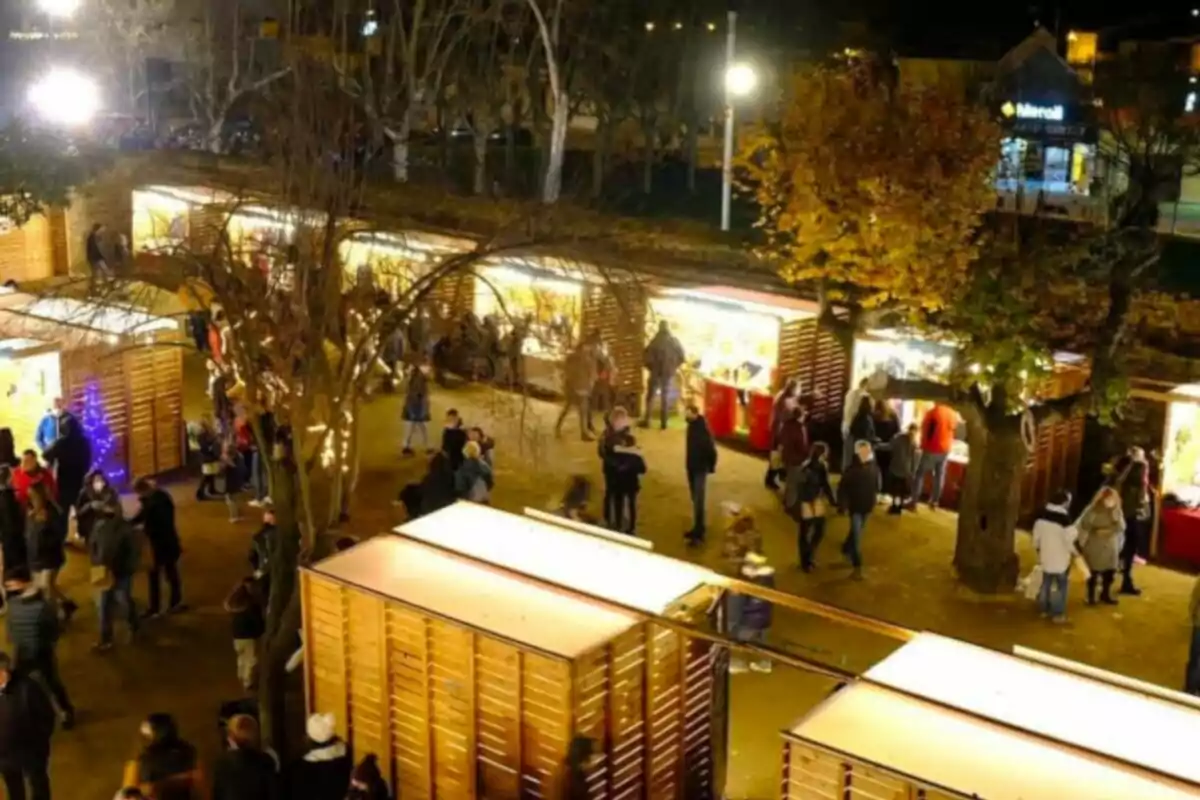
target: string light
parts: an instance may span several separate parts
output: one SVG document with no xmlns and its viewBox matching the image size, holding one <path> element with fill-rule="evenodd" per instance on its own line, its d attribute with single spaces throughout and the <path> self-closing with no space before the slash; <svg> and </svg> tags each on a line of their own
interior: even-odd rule
<svg viewBox="0 0 1200 800">
<path fill-rule="evenodd" d="M 116 437 L 109 428 L 103 406 L 103 401 L 97 382 L 86 383 L 83 396 L 80 422 L 85 436 L 90 444 L 92 456 L 91 469 L 101 470 L 112 484 L 119 486 L 125 482 L 126 470 L 112 462 L 116 452 Z"/>
</svg>

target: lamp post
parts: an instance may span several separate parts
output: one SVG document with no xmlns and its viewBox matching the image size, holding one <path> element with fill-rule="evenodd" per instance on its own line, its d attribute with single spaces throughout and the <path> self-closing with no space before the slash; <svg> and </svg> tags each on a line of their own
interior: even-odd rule
<svg viewBox="0 0 1200 800">
<path fill-rule="evenodd" d="M 100 92 L 96 82 L 82 73 L 69 68 L 54 68 L 29 88 L 28 99 L 40 117 L 47 122 L 68 127 L 77 127 L 91 121 L 100 108 Z"/>
<path fill-rule="evenodd" d="M 734 99 L 752 94 L 757 85 L 757 75 L 751 66 L 736 62 L 736 11 L 728 11 L 724 85 L 725 115 L 722 172 L 721 231 L 728 231 L 730 227 L 730 217 L 732 186 L 732 166 L 735 122 Z"/>
</svg>

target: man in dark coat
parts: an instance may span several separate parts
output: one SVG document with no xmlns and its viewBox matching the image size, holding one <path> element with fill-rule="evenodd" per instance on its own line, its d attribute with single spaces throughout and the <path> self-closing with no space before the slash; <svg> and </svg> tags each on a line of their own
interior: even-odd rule
<svg viewBox="0 0 1200 800">
<path fill-rule="evenodd" d="M 275 759 L 261 749 L 258 722 L 247 714 L 238 714 L 230 719 L 227 726 L 227 749 L 215 762 L 213 773 L 212 800 L 278 800 L 281 796 L 281 781 Z"/>
<path fill-rule="evenodd" d="M 687 408 L 687 426 L 685 463 L 689 489 L 693 506 L 693 527 L 684 535 L 690 544 L 697 544 L 703 541 L 706 533 L 706 487 L 708 476 L 714 473 L 717 462 L 717 452 L 713 438 L 706 421 L 695 404 L 690 404 Z"/>
<path fill-rule="evenodd" d="M 31 678 L 15 673 L 9 655 L 0 652 L 0 772 L 11 800 L 50 800 L 51 796 L 48 772 L 50 741 L 55 725 L 54 709 L 44 690 Z M 26 781 L 29 789 L 26 793 Z"/>
<path fill-rule="evenodd" d="M 99 587 L 97 602 L 99 610 L 100 638 L 94 649 L 102 652 L 112 648 L 112 616 L 117 605 L 123 606 L 131 636 L 136 635 L 138 628 L 138 617 L 131 591 L 132 578 L 137 571 L 140 555 L 131 525 L 121 517 L 95 527 L 89 542 L 92 567 L 104 567 L 107 571 L 107 586 Z"/>
<path fill-rule="evenodd" d="M 838 487 L 839 508 L 850 516 L 850 529 L 841 549 L 853 567 L 852 579 L 862 580 L 861 538 L 867 519 L 874 509 L 881 484 L 881 477 L 873 457 L 873 448 L 870 442 L 859 440 L 855 445 L 855 457 L 843 475 Z"/>
<path fill-rule="evenodd" d="M 60 631 L 57 613 L 40 589 L 32 583 L 28 569 L 22 565 L 6 570 L 4 580 L 9 599 L 9 610 L 7 616 L 9 641 L 15 652 L 16 671 L 24 676 L 39 675 L 58 707 L 64 730 L 73 726 L 74 709 L 59 673 L 56 655 L 56 646 Z"/>
<path fill-rule="evenodd" d="M 60 504 L 64 513 L 63 522 L 71 506 L 75 504 L 84 486 L 85 477 L 91 468 L 92 453 L 90 444 L 77 417 L 69 411 L 63 398 L 55 398 L 54 405 L 57 421 L 57 434 L 55 439 L 43 454 L 45 461 L 54 467 Z"/>
<path fill-rule="evenodd" d="M 182 550 L 176 525 L 174 504 L 170 494 L 160 488 L 151 480 L 142 477 L 136 481 L 134 487 L 140 503 L 140 509 L 131 522 L 134 526 L 141 525 L 145 537 L 149 544 L 153 560 L 148 575 L 149 604 L 145 616 L 150 617 L 157 616 L 161 610 L 160 578 L 165 576 L 170 592 L 166 613 L 177 613 L 184 610 L 178 564 Z"/>
<path fill-rule="evenodd" d="M 28 554 L 25 538 L 25 514 L 24 509 L 13 487 L 13 470 L 6 465 L 0 465 L 0 553 L 3 559 L 3 564 L 16 565 L 28 563 Z"/>
<path fill-rule="evenodd" d="M 661 393 L 661 409 L 660 420 L 662 429 L 667 428 L 668 400 L 671 382 L 686 359 L 683 348 L 678 339 L 671 334 L 668 323 L 664 320 L 660 322 L 659 329 L 645 350 L 644 363 L 649 373 L 642 427 L 649 427 L 652 403 L 656 393 Z"/>
<path fill-rule="evenodd" d="M 111 275 L 102 247 L 101 240 L 106 231 L 105 225 L 96 222 L 91 228 L 85 240 L 85 253 L 87 261 L 92 270 L 94 275 L 107 277 Z"/>
</svg>

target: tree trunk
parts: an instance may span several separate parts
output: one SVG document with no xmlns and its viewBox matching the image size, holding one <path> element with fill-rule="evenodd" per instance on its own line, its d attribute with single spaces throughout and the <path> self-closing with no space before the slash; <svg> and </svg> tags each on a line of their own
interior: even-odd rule
<svg viewBox="0 0 1200 800">
<path fill-rule="evenodd" d="M 599 120 L 597 128 L 593 151 L 591 183 L 591 195 L 593 199 L 597 199 L 602 195 L 609 149 L 611 145 L 611 123 L 606 120 Z"/>
<path fill-rule="evenodd" d="M 406 110 L 402 118 L 398 134 L 393 143 L 393 174 L 395 181 L 403 183 L 409 181 L 409 142 L 412 125 L 412 115 L 411 110 Z"/>
<path fill-rule="evenodd" d="M 296 648 L 301 619 L 299 594 L 296 590 L 300 551 L 300 532 L 296 509 L 296 484 L 294 467 L 285 462 L 273 461 L 271 465 L 271 481 L 279 542 L 272 554 L 270 569 L 270 593 L 267 606 L 266 632 L 264 636 L 259 691 L 261 727 L 267 743 L 280 753 L 286 752 L 287 717 L 286 712 L 286 663 Z"/>
<path fill-rule="evenodd" d="M 206 135 L 206 149 L 213 154 L 221 154 L 221 135 L 226 115 L 223 111 L 213 120 Z"/>
<path fill-rule="evenodd" d="M 687 124 L 685 146 L 687 162 L 687 172 L 686 179 L 688 192 L 694 194 L 696 190 L 696 184 L 698 153 L 698 124 L 694 110 Z"/>
<path fill-rule="evenodd" d="M 653 189 L 653 174 L 655 150 L 655 138 L 653 130 L 643 130 L 643 165 L 642 188 L 643 193 L 647 195 L 651 194 Z"/>
<path fill-rule="evenodd" d="M 569 119 L 569 103 L 565 92 L 555 95 L 549 146 L 542 197 L 543 203 L 552 204 L 557 202 L 561 193 L 563 164 L 565 156 L 565 144 Z"/>
<path fill-rule="evenodd" d="M 477 195 L 484 195 L 488 193 L 487 172 L 487 145 L 488 131 L 481 129 L 473 131 L 474 160 L 473 192 Z"/>
<path fill-rule="evenodd" d="M 973 591 L 990 594 L 1012 591 L 1018 579 L 1019 565 L 1014 549 L 1015 532 L 1020 505 L 1021 482 L 1029 451 L 1021 437 L 1021 415 L 987 416 L 977 410 L 966 412 L 970 457 L 960 498 L 957 537 L 954 563 L 961 581 Z"/>
</svg>

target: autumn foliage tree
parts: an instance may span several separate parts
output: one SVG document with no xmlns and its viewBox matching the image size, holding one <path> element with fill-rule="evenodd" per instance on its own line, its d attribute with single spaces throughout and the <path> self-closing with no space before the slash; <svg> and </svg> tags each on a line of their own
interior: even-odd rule
<svg viewBox="0 0 1200 800">
<path fill-rule="evenodd" d="M 833 302 L 850 312 L 849 326 L 842 329 L 848 337 L 878 312 L 899 308 L 936 309 L 946 305 L 978 254 L 977 230 L 983 214 L 995 201 L 989 178 L 996 165 L 1000 131 L 987 112 L 941 89 L 906 86 L 886 78 L 874 64 L 858 61 L 847 64 L 812 66 L 792 77 L 776 121 L 761 125 L 744 143 L 740 160 L 746 187 L 762 213 L 758 223 L 766 237 L 765 255 L 778 264 L 785 278 L 814 288 L 829 311 Z"/>
</svg>

